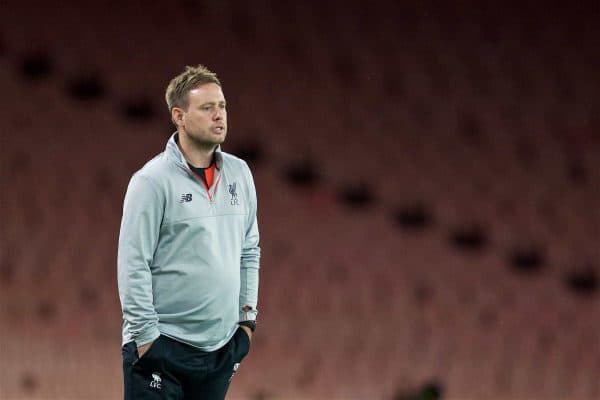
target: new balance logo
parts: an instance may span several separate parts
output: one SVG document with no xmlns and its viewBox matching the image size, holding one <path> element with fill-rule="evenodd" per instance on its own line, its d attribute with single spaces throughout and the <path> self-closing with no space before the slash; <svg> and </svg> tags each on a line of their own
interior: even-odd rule
<svg viewBox="0 0 600 400">
<path fill-rule="evenodd" d="M 182 194 L 180 199 L 179 202 L 180 203 L 187 202 L 191 202 L 192 200 L 192 194 L 190 193 L 186 194 Z"/>
<path fill-rule="evenodd" d="M 155 371 L 152 375 L 153 381 L 151 381 L 149 386 L 152 388 L 158 389 L 160 390 L 161 389 L 161 385 L 162 379 L 161 381 L 160 373 L 156 372 Z"/>
</svg>

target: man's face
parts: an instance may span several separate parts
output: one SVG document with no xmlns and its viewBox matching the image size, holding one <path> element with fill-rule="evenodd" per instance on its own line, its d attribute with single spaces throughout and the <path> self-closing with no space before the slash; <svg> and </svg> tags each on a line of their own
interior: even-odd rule
<svg viewBox="0 0 600 400">
<path fill-rule="evenodd" d="M 221 87 L 214 83 L 208 83 L 200 86 L 190 91 L 188 95 L 188 106 L 187 110 L 179 109 L 175 117 L 180 130 L 190 139 L 198 145 L 204 147 L 215 147 L 224 142 L 227 132 L 227 123 L 226 102 Z"/>
</svg>

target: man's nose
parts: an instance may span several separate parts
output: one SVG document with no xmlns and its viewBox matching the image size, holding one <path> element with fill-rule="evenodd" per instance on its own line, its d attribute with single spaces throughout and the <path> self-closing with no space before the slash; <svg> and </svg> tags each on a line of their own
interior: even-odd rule
<svg viewBox="0 0 600 400">
<path fill-rule="evenodd" d="M 213 115 L 213 119 L 216 120 L 222 120 L 224 117 L 224 110 L 221 109 L 217 109 Z"/>
</svg>

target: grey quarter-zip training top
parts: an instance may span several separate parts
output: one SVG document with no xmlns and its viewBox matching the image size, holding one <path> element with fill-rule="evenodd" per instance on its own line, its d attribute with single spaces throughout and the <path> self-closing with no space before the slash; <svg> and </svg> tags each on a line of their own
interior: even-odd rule
<svg viewBox="0 0 600 400">
<path fill-rule="evenodd" d="M 249 167 L 244 161 L 218 148 L 215 153 L 216 168 L 213 185 L 209 188 L 190 169 L 178 146 L 176 132 L 169 139 L 165 150 L 147 163 L 131 177 L 125 196 L 118 248 L 118 286 L 123 315 L 122 344 L 135 340 L 137 347 L 150 342 L 162 334 L 206 351 L 213 351 L 225 345 L 235 333 L 239 320 L 256 320 L 260 256 L 256 190 Z"/>
</svg>

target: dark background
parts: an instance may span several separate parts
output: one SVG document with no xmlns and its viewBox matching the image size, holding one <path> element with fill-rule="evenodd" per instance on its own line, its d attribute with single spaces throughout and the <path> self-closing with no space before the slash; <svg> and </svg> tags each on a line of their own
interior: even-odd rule
<svg viewBox="0 0 600 400">
<path fill-rule="evenodd" d="M 596 2 L 413 2 L 175 1 L 19 2 L 10 0 L 0 3 L 0 157 L 0 399 L 116 399 L 121 397 L 120 311 L 116 280 L 116 251 L 123 196 L 131 174 L 162 149 L 173 130 L 164 100 L 165 85 L 187 65 L 202 63 L 219 73 L 228 102 L 230 129 L 224 150 L 247 159 L 253 170 L 259 196 L 262 256 L 259 326 L 252 350 L 233 381 L 230 399 L 600 399 L 600 316 L 598 294 L 600 219 L 600 19 Z"/>
</svg>

